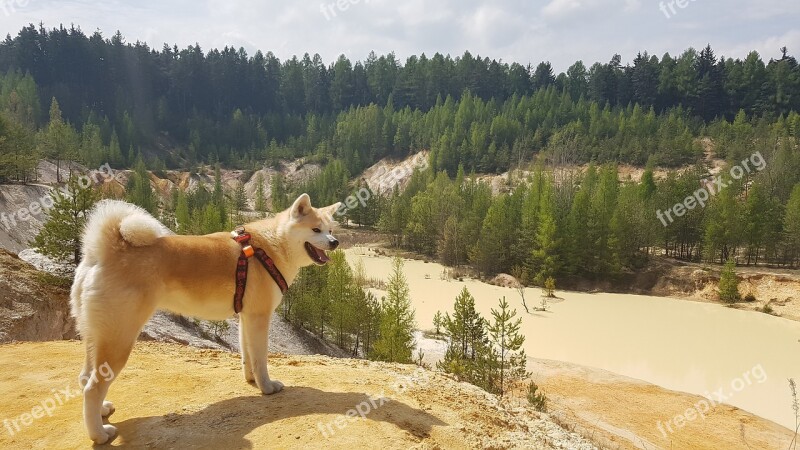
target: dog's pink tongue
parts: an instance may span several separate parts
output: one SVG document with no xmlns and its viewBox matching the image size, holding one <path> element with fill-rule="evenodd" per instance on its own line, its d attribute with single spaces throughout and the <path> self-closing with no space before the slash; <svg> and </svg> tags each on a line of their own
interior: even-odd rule
<svg viewBox="0 0 800 450">
<path fill-rule="evenodd" d="M 330 259 L 324 250 L 314 248 L 318 256 L 322 262 L 328 262 Z"/>
</svg>

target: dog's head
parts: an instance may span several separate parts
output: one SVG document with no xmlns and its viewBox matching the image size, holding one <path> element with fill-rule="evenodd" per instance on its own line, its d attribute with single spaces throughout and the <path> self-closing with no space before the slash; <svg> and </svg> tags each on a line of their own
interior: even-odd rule
<svg viewBox="0 0 800 450">
<path fill-rule="evenodd" d="M 292 240 L 290 244 L 298 248 L 302 247 L 302 251 L 309 256 L 307 260 L 301 261 L 301 265 L 306 266 L 313 264 L 322 265 L 326 264 L 330 259 L 325 251 L 334 250 L 339 246 L 339 242 L 332 234 L 335 223 L 333 216 L 339 208 L 341 203 L 322 208 L 313 208 L 310 198 L 307 194 L 302 194 L 288 210 L 290 232 L 287 237 Z"/>
</svg>

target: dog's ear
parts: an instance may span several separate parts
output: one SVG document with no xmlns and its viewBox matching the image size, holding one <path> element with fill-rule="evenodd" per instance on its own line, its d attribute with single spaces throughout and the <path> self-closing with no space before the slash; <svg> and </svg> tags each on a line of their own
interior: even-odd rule
<svg viewBox="0 0 800 450">
<path fill-rule="evenodd" d="M 319 209 L 322 214 L 329 218 L 329 220 L 335 221 L 335 217 L 338 213 L 339 210 L 343 204 L 342 202 L 338 202 L 334 204 L 320 209 Z"/>
<path fill-rule="evenodd" d="M 298 219 L 303 217 L 307 215 L 311 211 L 312 207 L 310 198 L 308 194 L 304 193 L 297 198 L 291 207 L 290 210 L 291 217 Z"/>
</svg>

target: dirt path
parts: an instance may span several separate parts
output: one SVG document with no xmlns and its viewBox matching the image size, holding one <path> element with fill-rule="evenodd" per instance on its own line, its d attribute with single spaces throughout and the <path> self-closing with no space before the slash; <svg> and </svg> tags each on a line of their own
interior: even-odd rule
<svg viewBox="0 0 800 450">
<path fill-rule="evenodd" d="M 595 448 L 575 434 L 568 433 L 550 421 L 525 408 L 510 410 L 496 407 L 496 398 L 468 384 L 458 383 L 441 374 L 418 370 L 413 366 L 314 356 L 271 356 L 270 374 L 288 385 L 286 390 L 274 396 L 264 396 L 241 379 L 239 359 L 234 354 L 175 345 L 139 342 L 126 369 L 112 387 L 108 397 L 118 409 L 109 422 L 118 427 L 119 435 L 110 445 L 137 448 L 377 448 L 396 449 L 419 448 Z M 65 400 L 61 390 L 75 391 L 82 350 L 79 341 L 13 344 L 0 346 L 0 410 L 5 421 L 0 434 L 0 448 L 87 448 L 90 444 L 81 421 L 81 400 L 79 395 Z M 16 431 L 11 421 L 21 424 L 21 414 L 43 414 L 37 406 L 49 402 L 56 406 L 47 414 Z M 345 414 L 356 407 L 366 411 L 365 418 L 348 419 Z M 371 407 L 369 396 L 389 398 Z"/>
</svg>

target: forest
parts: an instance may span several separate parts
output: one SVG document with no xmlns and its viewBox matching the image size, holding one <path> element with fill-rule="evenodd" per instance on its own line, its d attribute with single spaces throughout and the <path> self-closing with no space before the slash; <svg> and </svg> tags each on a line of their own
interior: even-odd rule
<svg viewBox="0 0 800 450">
<path fill-rule="evenodd" d="M 39 29 L 31 25 L 0 44 L 0 153 L 0 181 L 34 180 L 36 163 L 42 156 L 57 161 L 78 160 L 90 167 L 136 168 L 126 197 L 162 217 L 180 233 L 203 233 L 232 226 L 246 204 L 242 190 L 223 192 L 219 180 L 220 167 L 256 169 L 300 156 L 324 166 L 318 178 L 290 187 L 279 176 L 270 181 L 272 210 L 286 207 L 294 194 L 308 191 L 319 205 L 341 200 L 358 188 L 350 181 L 365 168 L 383 157 L 402 158 L 421 150 L 430 150 L 430 170 L 415 175 L 407 189 L 385 198 L 373 196 L 370 206 L 350 211 L 346 219 L 355 225 L 378 227 L 391 235 L 393 243 L 454 266 L 471 265 L 483 274 L 510 272 L 531 283 L 567 276 L 605 277 L 642 267 L 651 255 L 662 254 L 686 260 L 796 266 L 800 259 L 799 129 L 800 125 L 800 66 L 784 47 L 781 58 L 765 62 L 753 51 L 743 59 L 717 57 L 711 47 L 658 57 L 642 53 L 623 67 L 620 55 L 588 67 L 579 61 L 557 76 L 547 61 L 534 67 L 471 56 L 411 56 L 402 65 L 393 54 L 352 62 L 343 56 L 327 66 L 318 55 L 280 61 L 271 53 L 248 56 L 244 50 L 164 47 L 157 51 L 142 43 L 128 44 L 119 33 L 108 39 L 97 32 L 88 37 L 78 28 Z M 712 198 L 708 207 L 695 209 L 664 227 L 654 212 L 671 208 L 707 181 L 714 157 L 724 159 L 729 167 L 757 152 L 764 155 L 766 171 L 749 174 Z M 216 184 L 194 192 L 176 192 L 165 202 L 155 198 L 146 181 L 148 169 L 158 173 L 173 167 L 197 172 L 203 165 L 216 166 Z M 478 174 L 501 173 L 512 169 L 527 170 L 496 196 L 476 178 Z M 617 167 L 623 163 L 648 168 L 641 180 L 619 179 Z M 256 210 L 266 212 L 265 187 L 260 187 Z M 656 179 L 655 168 L 669 172 Z"/>
<path fill-rule="evenodd" d="M 142 42 L 126 43 L 120 32 L 107 39 L 98 32 L 88 35 L 76 27 L 47 29 L 30 25 L 0 44 L 0 107 L 4 112 L 0 132 L 9 137 L 0 150 L 3 166 L 0 180 L 26 180 L 32 176 L 31 162 L 39 156 L 61 159 L 79 158 L 92 167 L 107 162 L 116 167 L 132 167 L 140 152 L 150 167 L 191 168 L 199 164 L 220 162 L 227 167 L 251 168 L 305 155 L 324 163 L 340 159 L 352 176 L 384 156 L 402 157 L 423 149 L 433 151 L 435 168 L 455 177 L 459 165 L 477 173 L 502 172 L 532 158 L 551 144 L 574 145 L 576 162 L 652 164 L 673 167 L 695 162 L 703 152 L 696 139 L 743 114 L 747 122 L 769 124 L 784 120 L 796 134 L 800 107 L 800 66 L 784 47 L 782 57 L 765 62 L 754 51 L 742 58 L 717 57 L 711 47 L 658 57 L 643 51 L 624 67 L 618 54 L 605 63 L 587 65 L 580 60 L 558 75 L 547 61 L 531 66 L 470 55 L 411 56 L 401 63 L 392 53 L 353 62 L 343 56 L 329 64 L 310 54 L 281 61 L 270 52 L 249 55 L 242 49 L 202 50 L 199 46 L 151 48 Z M 53 100 L 58 102 L 64 126 L 44 137 Z"/>
</svg>

